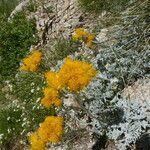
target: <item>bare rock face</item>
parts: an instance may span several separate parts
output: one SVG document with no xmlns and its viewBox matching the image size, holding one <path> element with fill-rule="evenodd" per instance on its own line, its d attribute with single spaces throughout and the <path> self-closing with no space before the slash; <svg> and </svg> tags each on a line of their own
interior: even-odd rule
<svg viewBox="0 0 150 150">
<path fill-rule="evenodd" d="M 35 13 L 31 13 L 31 18 L 36 18 L 36 22 L 40 40 L 38 46 L 41 47 L 50 47 L 51 43 L 51 41 L 57 37 L 62 36 L 66 38 L 69 38 L 76 27 L 83 27 L 87 29 L 92 29 L 93 25 L 93 23 L 89 18 L 88 20 L 89 15 L 88 15 L 81 10 L 78 5 L 78 0 L 36 0 L 36 2 L 38 5 L 37 11 Z"/>
<path fill-rule="evenodd" d="M 135 100 L 141 103 L 142 105 L 143 101 L 148 101 L 146 102 L 150 103 L 149 100 L 150 102 L 150 79 L 146 78 L 147 79 L 141 79 L 137 81 L 131 86 L 126 87 L 123 92 L 123 95 L 127 97 L 131 100 Z"/>
<path fill-rule="evenodd" d="M 39 44 L 40 45 L 44 45 L 50 41 L 50 39 L 56 38 L 57 36 L 61 34 L 65 37 L 69 37 L 69 36 L 71 33 L 73 28 L 75 28 L 79 23 L 79 17 L 80 17 L 82 13 L 77 6 L 77 0 L 54 0 L 56 1 L 50 0 L 45 0 L 41 2 L 42 1 L 37 0 L 37 2 L 39 5 L 37 12 L 33 13 L 32 16 L 36 18 L 36 22 L 38 31 L 39 32 L 39 36 L 41 40 Z"/>
</svg>

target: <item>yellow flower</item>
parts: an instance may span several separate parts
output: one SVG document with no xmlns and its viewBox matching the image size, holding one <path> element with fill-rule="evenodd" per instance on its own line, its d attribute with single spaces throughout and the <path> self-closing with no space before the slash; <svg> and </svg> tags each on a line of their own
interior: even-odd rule
<svg viewBox="0 0 150 150">
<path fill-rule="evenodd" d="M 21 70 L 34 72 L 35 71 L 37 70 L 40 64 L 42 57 L 42 53 L 37 50 L 38 51 L 35 51 L 27 57 L 23 59 L 22 63 L 23 61 L 23 63 L 21 67 L 20 68 Z"/>
<path fill-rule="evenodd" d="M 57 90 L 56 90 L 52 88 L 48 87 L 44 89 L 44 97 L 41 101 L 41 104 L 46 107 L 48 108 L 52 105 L 54 105 L 60 107 L 62 104 L 62 102 L 59 98 L 59 94 Z"/>
<path fill-rule="evenodd" d="M 90 63 L 89 65 L 89 63 L 76 60 L 73 60 L 69 58 L 67 58 L 64 63 L 61 69 L 60 70 L 59 74 L 62 76 L 65 83 L 68 88 L 72 91 L 78 91 L 82 89 L 86 86 L 88 85 L 92 78 L 96 75 L 96 71 Z"/>
<path fill-rule="evenodd" d="M 90 34 L 87 36 L 87 41 L 93 41 L 95 37 L 94 35 Z"/>
<path fill-rule="evenodd" d="M 90 33 L 87 37 L 87 39 L 86 43 L 87 47 L 92 48 L 94 37 L 95 39 L 95 36 L 91 34 Z"/>
<path fill-rule="evenodd" d="M 34 72 L 38 69 L 38 65 L 36 64 L 31 64 L 29 68 L 29 71 Z"/>
<path fill-rule="evenodd" d="M 76 40 L 80 40 L 81 39 L 88 34 L 86 31 L 85 32 L 83 28 L 76 28 L 73 35 L 73 39 Z"/>
<path fill-rule="evenodd" d="M 82 28 L 76 28 L 75 31 L 75 33 L 81 36 L 85 36 L 89 33 L 87 32 Z"/>
<path fill-rule="evenodd" d="M 29 138 L 29 139 L 31 146 L 31 150 L 44 150 L 45 148 L 45 143 L 39 138 L 41 137 L 39 137 L 37 132 L 33 133 Z"/>
<path fill-rule="evenodd" d="M 48 116 L 41 125 L 37 132 L 38 132 L 38 134 L 40 138 L 42 141 L 47 143 L 48 142 L 57 143 L 61 141 L 63 132 L 63 124 L 64 120 L 63 117 L 57 116 Z"/>
<path fill-rule="evenodd" d="M 86 44 L 88 48 L 92 48 L 93 44 L 92 41 L 88 41 Z"/>
<path fill-rule="evenodd" d="M 44 150 L 45 148 L 46 143 L 50 142 L 55 143 L 57 143 L 61 141 L 63 132 L 63 127 L 64 121 L 63 117 L 59 116 L 48 116 L 44 121 L 40 126 L 38 130 L 29 137 L 29 139 L 31 146 L 31 150 Z"/>
<path fill-rule="evenodd" d="M 52 98 L 52 99 L 56 97 L 58 97 L 58 91 L 52 88 L 47 87 L 47 88 L 44 89 L 44 94 L 45 98 Z"/>
<path fill-rule="evenodd" d="M 63 81 L 60 76 L 59 73 L 50 71 L 46 73 L 45 74 L 45 75 L 47 82 L 49 86 L 55 89 L 60 90 L 64 87 Z"/>
<path fill-rule="evenodd" d="M 45 107 L 48 108 L 53 105 L 54 105 L 58 107 L 62 106 L 62 101 L 58 98 L 50 99 L 44 98 L 41 100 L 41 104 Z"/>
<path fill-rule="evenodd" d="M 76 28 L 73 35 L 73 39 L 76 40 L 82 40 L 86 43 L 87 47 L 92 48 L 93 41 L 95 37 L 95 36 L 87 32 L 82 28 Z"/>
</svg>

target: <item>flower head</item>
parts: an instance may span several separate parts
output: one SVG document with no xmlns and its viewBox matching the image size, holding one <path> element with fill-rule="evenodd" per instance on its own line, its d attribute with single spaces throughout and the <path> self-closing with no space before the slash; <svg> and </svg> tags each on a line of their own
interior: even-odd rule
<svg viewBox="0 0 150 150">
<path fill-rule="evenodd" d="M 77 60 L 73 60 L 69 58 L 67 58 L 64 63 L 62 67 L 59 72 L 61 76 L 62 76 L 65 83 L 68 88 L 72 91 L 78 91 L 82 89 L 86 86 L 88 85 L 92 78 L 96 75 L 96 71 L 91 64 Z"/>
<path fill-rule="evenodd" d="M 49 86 L 57 90 L 61 90 L 63 87 L 64 86 L 63 81 L 60 75 L 58 74 L 60 73 L 50 71 L 46 73 L 45 74 L 45 75 L 48 85 Z"/>
<path fill-rule="evenodd" d="M 29 138 L 29 139 L 31 146 L 31 150 L 44 150 L 45 148 L 45 143 L 39 138 L 41 137 L 39 137 L 37 132 L 36 132 L 32 134 L 31 134 Z"/>
<path fill-rule="evenodd" d="M 42 57 L 42 53 L 38 51 L 35 51 L 27 57 L 23 59 L 23 63 L 21 67 L 20 68 L 20 69 L 25 71 L 29 71 L 33 72 L 37 70 L 40 64 Z"/>
<path fill-rule="evenodd" d="M 87 47 L 92 48 L 93 44 L 93 39 L 94 41 L 95 36 L 91 34 L 90 33 L 87 37 L 87 39 L 86 43 Z"/>
<path fill-rule="evenodd" d="M 87 46 L 87 47 L 92 48 L 94 37 L 95 39 L 95 36 L 89 33 L 82 28 L 76 28 L 73 34 L 73 36 L 72 36 L 74 40 L 81 40 L 85 42 Z"/>
<path fill-rule="evenodd" d="M 57 116 L 48 116 L 42 124 L 41 122 L 41 125 L 37 132 L 38 132 L 38 134 L 41 140 L 47 143 L 48 142 L 57 143 L 61 140 L 63 132 L 63 124 L 64 120 L 63 117 Z"/>
<path fill-rule="evenodd" d="M 73 35 L 73 39 L 76 40 L 80 40 L 88 34 L 88 32 L 87 32 L 82 28 L 76 28 Z"/>
<path fill-rule="evenodd" d="M 58 106 L 58 107 L 62 105 L 62 101 L 59 99 L 59 95 L 58 91 L 52 88 L 48 87 L 44 89 L 44 97 L 41 101 L 41 104 L 46 107 L 48 108 L 52 105 Z"/>
</svg>

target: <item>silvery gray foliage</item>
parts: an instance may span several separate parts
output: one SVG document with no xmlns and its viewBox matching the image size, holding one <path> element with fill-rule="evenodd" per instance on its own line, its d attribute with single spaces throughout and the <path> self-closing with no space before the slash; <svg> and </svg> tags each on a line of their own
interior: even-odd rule
<svg viewBox="0 0 150 150">
<path fill-rule="evenodd" d="M 150 47 L 149 42 L 150 38 L 148 37 L 149 31 L 149 16 L 147 15 L 148 9 L 149 11 L 148 5 L 148 1 L 146 1 L 140 5 L 139 6 L 137 2 L 135 9 L 131 11 L 125 11 L 122 16 L 121 23 L 113 29 L 109 31 L 109 33 L 108 37 L 110 37 L 110 42 L 112 38 L 113 39 L 117 41 L 116 44 L 111 45 L 104 42 L 103 44 L 104 46 L 95 58 L 93 58 L 93 62 L 95 65 L 97 61 L 97 66 L 101 72 L 105 71 L 107 75 L 111 78 L 115 77 L 119 79 L 120 85 L 121 86 L 126 83 L 134 82 L 137 78 L 142 77 L 150 70 Z M 138 12 L 137 16 L 135 14 Z M 142 14 L 143 15 L 138 15 L 138 14 Z M 101 41 L 96 41 L 99 42 Z"/>
<path fill-rule="evenodd" d="M 150 50 L 148 49 L 144 51 L 141 51 L 140 53 L 135 50 L 132 49 L 127 51 L 123 49 L 117 48 L 117 46 L 116 46 L 104 50 L 98 54 L 95 59 L 93 60 L 97 62 L 97 66 L 98 68 L 102 73 L 105 72 L 109 78 L 117 78 L 122 85 L 124 83 L 122 82 L 128 83 L 132 82 L 138 78 L 144 76 L 150 68 L 149 69 L 150 57 Z"/>
<path fill-rule="evenodd" d="M 150 127 L 150 102 L 146 101 L 141 102 L 143 103 L 138 102 L 135 100 L 130 101 L 130 100 L 124 98 L 120 99 L 119 99 L 115 98 L 114 101 L 118 100 L 117 101 L 116 106 L 122 109 L 124 113 L 123 119 L 122 123 L 121 121 L 118 125 L 113 125 L 108 128 L 107 137 L 108 135 L 109 139 L 113 139 L 115 142 L 119 150 L 127 150 L 125 149 L 131 145 L 129 144 L 135 144 L 136 140 L 139 138 L 142 133 L 148 132 L 148 130 Z"/>
<path fill-rule="evenodd" d="M 124 150 L 132 144 L 134 144 L 141 134 L 147 132 L 150 127 L 150 102 L 148 101 L 139 102 L 135 100 L 130 101 L 129 99 L 124 98 L 118 94 L 111 94 L 115 91 L 109 87 L 117 87 L 118 82 L 117 78 L 108 80 L 109 79 L 99 74 L 95 80 L 86 88 L 82 94 L 85 94 L 88 100 L 85 104 L 86 109 L 89 111 L 90 116 L 90 120 L 89 125 L 91 125 L 91 130 L 97 134 L 101 135 L 105 132 L 109 139 L 114 140 L 115 143 L 118 149 L 119 150 Z M 106 82 L 104 85 L 103 80 L 107 80 L 107 81 L 109 83 L 106 87 Z"/>
<path fill-rule="evenodd" d="M 138 103 L 136 100 L 131 103 L 130 101 L 125 99 L 120 96 L 118 96 L 120 91 L 124 88 L 124 79 L 127 84 L 132 80 L 138 75 L 143 76 L 146 72 L 146 68 L 142 67 L 144 63 L 142 60 L 141 63 L 141 67 L 136 67 L 136 61 L 129 56 L 120 58 L 121 60 L 126 59 L 123 62 L 119 61 L 120 64 L 118 66 L 116 61 L 113 62 L 112 56 L 111 54 L 109 58 L 106 54 L 107 50 L 105 52 L 97 55 L 93 62 L 97 68 L 101 71 L 99 72 L 97 76 L 88 86 L 82 93 L 86 97 L 85 106 L 89 112 L 90 116 L 90 120 L 89 125 L 91 125 L 91 130 L 97 134 L 102 135 L 105 131 L 108 137 L 108 138 L 114 140 L 119 150 L 126 150 L 126 147 L 136 142 L 137 138 L 143 133 L 148 131 L 147 130 L 150 126 L 150 117 L 149 106 L 148 102 Z M 102 65 L 100 67 L 96 64 L 94 63 L 99 61 Z M 146 55 L 142 57 L 148 57 L 148 55 L 144 54 Z M 127 63 L 131 64 L 128 67 Z M 147 59 L 145 62 L 148 62 Z M 123 66 L 123 71 L 122 69 Z"/>
<path fill-rule="evenodd" d="M 86 97 L 85 104 L 86 109 L 89 111 L 91 122 L 90 120 L 89 125 L 91 125 L 94 132 L 100 134 L 102 134 L 107 128 L 107 126 L 109 126 L 113 124 L 118 124 L 122 118 L 123 113 L 121 109 L 113 104 L 115 104 L 115 103 L 111 101 L 116 94 L 118 87 L 118 80 L 117 78 L 113 78 L 109 79 L 106 74 L 99 73 L 97 76 L 82 93 L 81 95 Z"/>
</svg>

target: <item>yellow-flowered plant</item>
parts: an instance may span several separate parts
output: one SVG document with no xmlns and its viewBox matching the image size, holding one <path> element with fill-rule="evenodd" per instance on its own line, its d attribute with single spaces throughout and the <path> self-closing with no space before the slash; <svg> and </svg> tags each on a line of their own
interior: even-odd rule
<svg viewBox="0 0 150 150">
<path fill-rule="evenodd" d="M 58 73 L 49 71 L 50 72 L 46 72 L 45 75 L 45 77 L 47 81 L 48 85 L 48 87 L 44 89 L 44 97 L 41 101 L 41 104 L 46 107 L 48 108 L 53 105 L 58 106 L 56 107 L 60 107 L 62 105 L 62 101 L 59 98 L 59 92 L 61 89 L 62 87 L 63 89 L 62 81 L 59 76 Z"/>
<path fill-rule="evenodd" d="M 82 38 L 87 36 L 88 34 L 89 33 L 82 28 L 76 28 L 73 35 L 73 39 L 76 40 L 81 40 Z"/>
<path fill-rule="evenodd" d="M 83 89 L 84 87 L 88 85 L 92 78 L 96 75 L 96 71 L 90 63 L 77 60 L 73 60 L 69 58 L 67 58 L 64 63 L 62 67 L 59 72 L 59 75 L 63 78 L 63 82 L 65 82 L 65 85 L 69 90 L 74 91 L 79 91 Z"/>
<path fill-rule="evenodd" d="M 31 134 L 29 138 L 29 139 L 31 146 L 31 150 L 44 150 L 45 148 L 45 142 L 42 141 L 37 132 L 36 132 L 32 134 Z"/>
<path fill-rule="evenodd" d="M 31 144 L 31 150 L 44 150 L 45 148 L 46 143 L 50 142 L 53 143 L 57 143 L 61 141 L 63 132 L 63 127 L 64 121 L 63 117 L 59 116 L 48 116 L 44 121 L 40 126 L 36 132 L 31 135 L 29 139 Z"/>
<path fill-rule="evenodd" d="M 58 107 L 60 107 L 62 104 L 62 102 L 59 98 L 59 94 L 57 90 L 53 88 L 49 87 L 48 87 L 44 89 L 44 97 L 41 101 L 41 104 L 46 107 L 48 108 L 52 105 L 54 105 Z"/>
<path fill-rule="evenodd" d="M 94 41 L 95 36 L 89 33 L 82 28 L 76 28 L 73 34 L 73 36 L 72 36 L 74 40 L 82 40 L 86 43 L 87 47 L 92 48 L 93 44 L 93 39 Z"/>
<path fill-rule="evenodd" d="M 63 117 L 59 116 L 49 116 L 47 117 L 46 118 L 44 122 L 43 122 L 37 132 L 38 132 L 38 134 L 40 137 L 42 141 L 47 142 L 57 143 L 61 141 L 63 132 L 63 124 L 64 120 Z"/>
<path fill-rule="evenodd" d="M 44 97 L 41 101 L 41 104 L 46 107 L 48 108 L 52 105 L 59 106 L 61 106 L 62 103 L 60 99 L 59 98 L 59 92 L 63 89 L 68 89 L 71 91 L 76 92 L 81 90 L 86 86 L 88 85 L 92 78 L 96 75 L 96 71 L 90 63 L 85 62 L 77 60 L 73 60 L 70 58 L 66 58 L 66 59 L 60 70 L 57 72 L 52 72 L 50 71 L 46 73 L 45 74 L 46 79 L 48 84 L 48 88 L 45 88 L 44 91 Z"/>
<path fill-rule="evenodd" d="M 90 33 L 87 37 L 86 43 L 87 47 L 92 48 L 93 44 L 93 39 L 94 41 L 95 36 L 91 34 Z"/>
<path fill-rule="evenodd" d="M 59 75 L 59 72 L 55 72 L 49 71 L 50 72 L 46 72 L 45 75 L 46 81 L 47 79 L 48 86 L 53 88 L 57 90 L 61 90 L 64 86 L 63 78 Z"/>
<path fill-rule="evenodd" d="M 62 102 L 59 98 L 59 92 L 63 89 L 65 88 L 70 90 L 71 91 L 76 92 L 81 90 L 86 86 L 87 86 L 92 79 L 96 74 L 96 71 L 90 63 L 84 62 L 78 60 L 74 60 L 70 58 L 66 58 L 65 62 L 64 63 L 58 72 L 52 72 L 50 71 L 44 74 L 47 81 L 48 87 L 45 88 L 43 92 L 45 97 L 41 100 L 41 104 L 46 107 L 48 108 L 52 105 L 58 106 L 58 107 L 62 105 Z M 44 150 L 45 148 L 46 143 L 50 142 L 53 143 L 57 143 L 61 141 L 63 132 L 63 124 L 64 120 L 63 117 L 59 116 L 48 116 L 40 126 L 35 133 L 34 133 L 30 136 L 31 150 Z"/>
<path fill-rule="evenodd" d="M 22 63 L 23 63 L 21 67 L 20 68 L 21 70 L 34 72 L 37 71 L 38 68 L 40 64 L 42 57 L 42 53 L 39 51 L 37 50 L 35 51 L 31 54 L 25 58 L 23 59 Z"/>
</svg>

